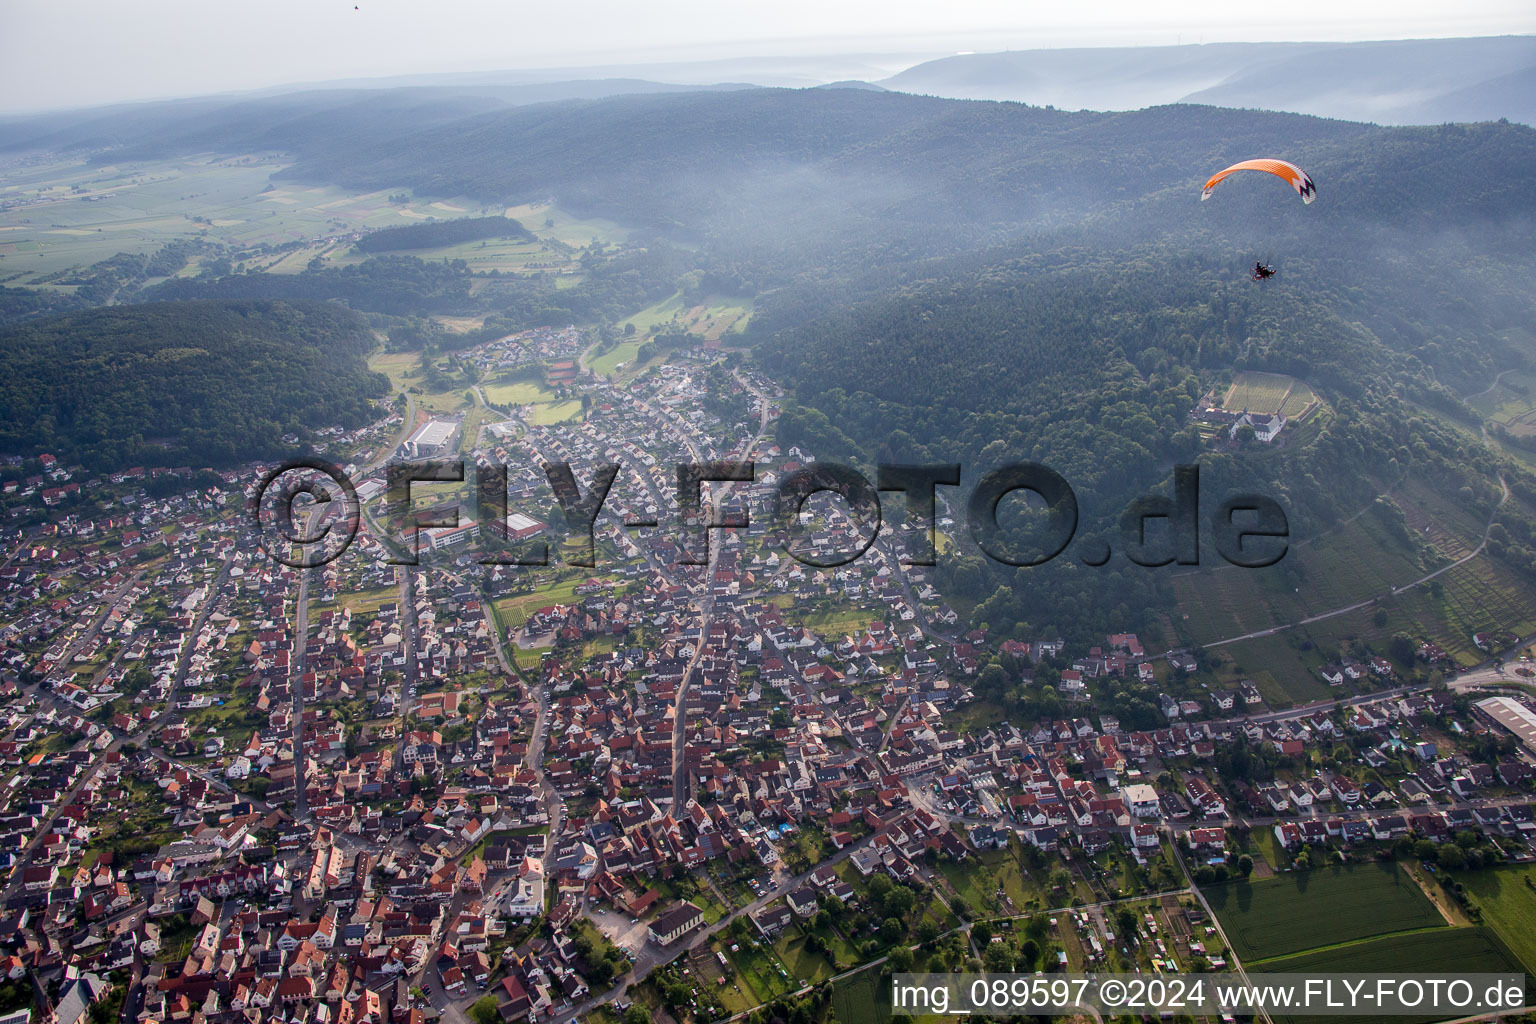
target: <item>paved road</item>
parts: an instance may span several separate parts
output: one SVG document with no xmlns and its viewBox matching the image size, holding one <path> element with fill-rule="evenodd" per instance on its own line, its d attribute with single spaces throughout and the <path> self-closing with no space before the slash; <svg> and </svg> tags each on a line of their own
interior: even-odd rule
<svg viewBox="0 0 1536 1024">
<path fill-rule="evenodd" d="M 303 678 L 307 671 L 308 610 L 310 580 L 313 569 L 297 569 L 300 582 L 296 601 L 294 655 L 290 665 L 290 683 L 292 691 L 292 733 L 295 796 L 294 807 L 295 819 L 308 820 L 307 789 L 308 772 L 304 741 L 304 685 Z M 312 536 L 318 511 L 312 512 L 310 524 L 306 528 L 305 536 Z"/>
<path fill-rule="evenodd" d="M 697 647 L 685 671 L 675 697 L 672 749 L 673 813 L 678 814 L 689 796 L 685 752 L 687 728 L 686 701 L 687 691 L 706 649 L 708 634 L 714 618 L 714 604 L 713 583 L 721 544 L 710 543 L 700 607 L 701 624 Z M 736 381 L 758 398 L 760 406 L 759 429 L 743 450 L 742 461 L 750 461 L 768 429 L 770 407 L 766 397 L 738 375 Z M 715 484 L 711 490 L 711 519 L 718 523 L 723 501 L 734 485 L 729 482 Z M 702 461 L 697 448 L 685 435 L 684 442 L 695 459 Z"/>
<path fill-rule="evenodd" d="M 1203 909 L 1208 919 L 1215 928 L 1230 961 L 1231 970 L 1240 975 L 1244 985 L 1250 984 L 1250 979 L 1233 946 L 1226 935 L 1220 918 L 1216 915 L 1199 886 L 1191 886 L 1193 894 Z M 1181 873 L 1187 878 L 1191 876 L 1177 843 L 1172 841 L 1170 844 Z M 1268 1024 L 1275 1024 L 1267 1010 L 1260 1007 L 1258 1011 L 1259 1016 Z"/>
</svg>

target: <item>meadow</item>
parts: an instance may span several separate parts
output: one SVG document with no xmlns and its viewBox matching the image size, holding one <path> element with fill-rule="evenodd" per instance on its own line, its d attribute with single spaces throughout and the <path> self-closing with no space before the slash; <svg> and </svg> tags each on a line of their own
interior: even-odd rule
<svg viewBox="0 0 1536 1024">
<path fill-rule="evenodd" d="M 1492 929 L 1524 964 L 1528 973 L 1536 974 L 1536 890 L 1529 882 L 1536 882 L 1536 875 L 1529 866 L 1503 866 L 1475 872 L 1455 873 L 1456 880 L 1462 882 L 1481 908 L 1484 924 Z"/>
<path fill-rule="evenodd" d="M 680 291 L 624 319 L 623 324 L 634 324 L 636 338 L 646 338 L 664 330 L 678 330 L 696 334 L 710 341 L 719 340 L 728 333 L 743 330 L 751 316 L 752 299 L 714 294 L 705 296 L 702 302 L 690 306 Z"/>
</svg>

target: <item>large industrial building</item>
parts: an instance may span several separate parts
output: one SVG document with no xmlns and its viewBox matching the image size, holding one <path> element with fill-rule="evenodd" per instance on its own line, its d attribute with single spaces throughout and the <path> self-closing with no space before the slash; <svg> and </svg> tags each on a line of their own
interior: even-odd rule
<svg viewBox="0 0 1536 1024">
<path fill-rule="evenodd" d="M 446 453 L 459 425 L 457 421 L 437 419 L 433 418 L 421 426 L 401 445 L 401 454 L 407 458 L 432 458 Z"/>
<path fill-rule="evenodd" d="M 1536 752 L 1536 711 L 1515 698 L 1507 696 L 1495 696 L 1476 702 L 1475 708 L 1488 718 L 1511 732 L 1528 751 Z"/>
</svg>

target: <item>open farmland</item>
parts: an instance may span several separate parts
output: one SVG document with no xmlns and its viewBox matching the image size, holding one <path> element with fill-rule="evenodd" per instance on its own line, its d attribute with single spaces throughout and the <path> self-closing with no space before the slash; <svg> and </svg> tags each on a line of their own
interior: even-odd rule
<svg viewBox="0 0 1536 1024">
<path fill-rule="evenodd" d="M 272 179 L 287 163 L 267 154 L 223 158 L 195 157 L 182 160 L 95 165 L 79 160 L 34 166 L 11 174 L 0 190 L 0 202 L 13 204 L 0 214 L 7 284 L 48 286 L 61 271 L 105 259 L 118 251 L 152 252 L 175 240 L 199 238 L 241 249 L 299 243 L 298 253 L 283 252 L 255 258 L 250 268 L 297 272 L 312 258 L 339 255 L 340 248 L 327 240 L 350 232 L 412 223 L 431 217 L 452 216 L 422 200 L 391 201 L 388 189 L 363 193 L 332 186 L 306 186 Z"/>
<path fill-rule="evenodd" d="M 1237 881 L 1206 888 L 1205 893 L 1240 958 L 1247 963 L 1398 932 L 1444 925 L 1444 920 L 1412 878 L 1392 864 L 1368 864 L 1288 873 L 1259 881 Z"/>
</svg>

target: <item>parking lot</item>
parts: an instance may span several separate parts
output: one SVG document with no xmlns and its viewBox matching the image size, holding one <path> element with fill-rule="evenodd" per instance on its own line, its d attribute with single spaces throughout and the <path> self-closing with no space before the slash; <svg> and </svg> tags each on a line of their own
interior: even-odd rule
<svg viewBox="0 0 1536 1024">
<path fill-rule="evenodd" d="M 588 910 L 590 917 L 600 930 L 617 946 L 633 956 L 639 953 L 648 941 L 648 927 L 645 921 L 638 921 L 605 908 L 592 907 Z"/>
</svg>

